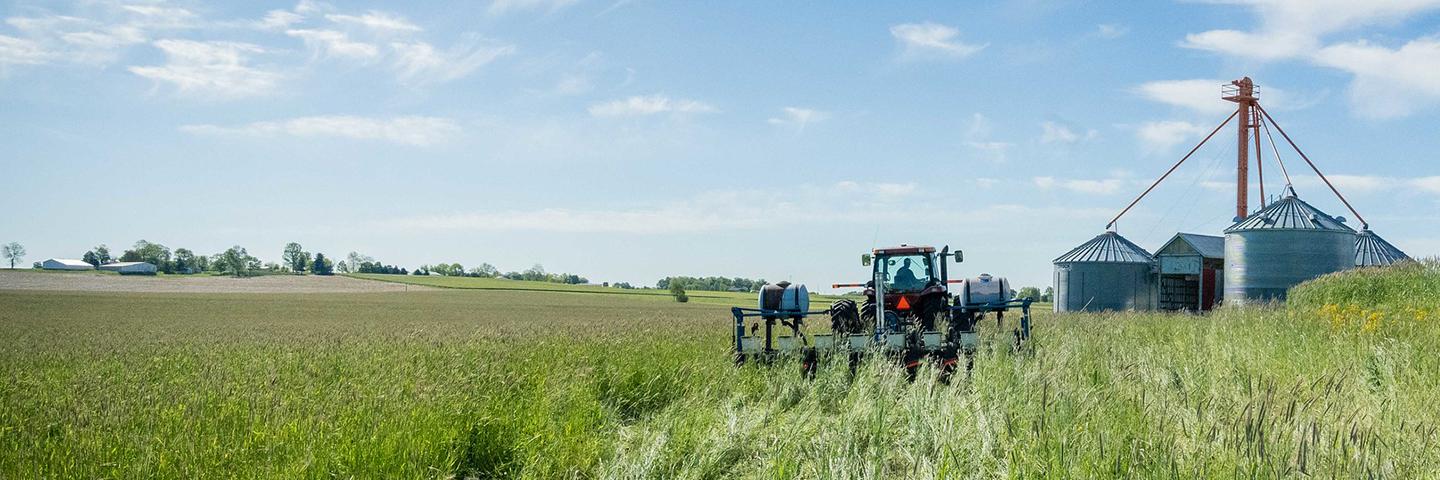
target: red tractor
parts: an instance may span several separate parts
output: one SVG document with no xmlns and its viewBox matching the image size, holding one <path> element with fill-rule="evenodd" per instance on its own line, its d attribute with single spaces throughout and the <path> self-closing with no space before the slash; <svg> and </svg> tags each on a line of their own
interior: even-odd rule
<svg viewBox="0 0 1440 480">
<path fill-rule="evenodd" d="M 865 301 L 861 306 L 850 300 L 839 300 L 832 305 L 832 331 L 839 333 L 857 333 L 878 326 L 884 331 L 897 332 L 907 327 L 924 331 L 934 331 L 946 319 L 950 304 L 948 262 L 952 257 L 956 263 L 963 261 L 963 252 L 950 253 L 948 245 L 937 253 L 935 247 L 903 245 L 897 247 L 879 248 L 868 254 L 862 255 L 862 264 L 872 267 L 872 280 L 862 284 L 834 284 L 832 288 L 864 287 Z M 877 289 L 884 300 L 885 321 L 877 324 Z M 874 279 L 885 279 L 879 285 Z"/>
<path fill-rule="evenodd" d="M 780 357 L 799 354 L 803 374 L 811 377 L 824 357 L 835 355 L 848 356 L 852 372 L 861 358 L 877 353 L 901 362 L 912 379 L 920 366 L 928 360 L 937 366 L 941 380 L 948 380 L 963 355 L 968 372 L 979 342 L 977 323 L 988 313 L 995 313 L 998 327 L 1009 308 L 1021 308 L 1022 316 L 1013 336 L 1017 349 L 1030 335 L 1029 299 L 1015 299 L 1006 279 L 985 274 L 962 280 L 949 280 L 948 261 L 963 262 L 963 252 L 924 246 L 903 245 L 877 249 L 862 256 L 862 265 L 871 266 L 872 280 L 862 284 L 834 284 L 833 288 L 864 288 L 864 304 L 847 299 L 835 301 L 828 310 L 809 311 L 808 293 L 802 285 L 767 285 L 760 293 L 759 308 L 732 307 L 735 358 L 739 364 L 753 359 L 766 363 Z M 811 315 L 829 315 L 832 332 L 822 334 L 805 333 L 804 319 Z M 777 323 L 791 330 L 791 335 L 776 335 L 773 328 Z M 953 293 L 949 284 L 960 284 Z M 747 319 L 757 321 L 747 328 Z"/>
</svg>

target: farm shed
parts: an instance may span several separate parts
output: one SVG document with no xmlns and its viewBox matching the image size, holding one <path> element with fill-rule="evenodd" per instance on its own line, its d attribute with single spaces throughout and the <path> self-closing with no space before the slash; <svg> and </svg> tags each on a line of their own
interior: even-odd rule
<svg viewBox="0 0 1440 480">
<path fill-rule="evenodd" d="M 152 275 L 157 273 L 157 267 L 147 262 L 116 262 L 114 263 L 104 264 L 98 268 L 102 270 L 115 271 L 121 274 L 145 274 Z"/>
<path fill-rule="evenodd" d="M 1056 312 L 1120 310 L 1150 310 L 1155 308 L 1156 293 L 1153 256 L 1142 248 L 1115 232 L 1109 230 L 1054 260 L 1055 284 L 1056 293 L 1054 307 Z"/>
<path fill-rule="evenodd" d="M 82 260 L 72 259 L 56 259 L 52 258 L 46 260 L 41 263 L 41 267 L 46 270 L 94 270 L 94 266 Z"/>
<path fill-rule="evenodd" d="M 1329 273 L 1353 268 L 1356 261 L 1356 232 L 1344 224 L 1342 218 L 1335 218 L 1299 199 L 1291 188 L 1282 199 L 1251 215 L 1225 230 L 1225 280 L 1224 299 L 1227 304 L 1240 304 L 1285 299 L 1288 288 L 1307 280 Z"/>
<path fill-rule="evenodd" d="M 1410 260 L 1409 256 L 1368 229 L 1362 229 L 1357 235 L 1355 262 L 1355 266 L 1359 267 L 1388 265 L 1402 261 Z"/>
<path fill-rule="evenodd" d="M 1184 233 L 1178 233 L 1155 253 L 1159 271 L 1158 285 L 1159 293 L 1158 309 L 1174 311 L 1186 310 L 1193 311 L 1207 311 L 1212 309 L 1222 297 L 1223 287 L 1224 237 Z"/>
</svg>

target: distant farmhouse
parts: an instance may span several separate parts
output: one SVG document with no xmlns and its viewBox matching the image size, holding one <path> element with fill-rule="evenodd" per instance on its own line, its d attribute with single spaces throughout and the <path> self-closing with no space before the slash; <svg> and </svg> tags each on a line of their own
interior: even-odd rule
<svg viewBox="0 0 1440 480">
<path fill-rule="evenodd" d="M 94 270 L 94 266 L 82 260 L 74 259 L 56 259 L 52 258 L 46 260 L 41 263 L 41 267 L 46 270 Z"/>
<path fill-rule="evenodd" d="M 145 262 L 116 262 L 112 263 L 104 264 L 97 267 L 101 270 L 114 271 L 123 274 L 134 274 L 153 275 L 157 273 L 157 267 L 151 263 Z"/>
</svg>

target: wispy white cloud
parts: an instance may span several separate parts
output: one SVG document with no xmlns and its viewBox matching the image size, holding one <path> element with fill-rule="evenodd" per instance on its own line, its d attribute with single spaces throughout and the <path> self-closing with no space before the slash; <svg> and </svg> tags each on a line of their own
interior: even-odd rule
<svg viewBox="0 0 1440 480">
<path fill-rule="evenodd" d="M 358 26 L 378 32 L 399 33 L 418 32 L 424 29 L 401 16 L 381 11 L 372 10 L 361 15 L 339 14 L 326 14 L 325 18 L 335 23 L 345 25 Z"/>
<path fill-rule="evenodd" d="M 1235 110 L 1235 104 L 1221 98 L 1222 87 L 1231 81 L 1215 79 L 1182 79 L 1180 80 L 1164 80 L 1147 82 L 1134 87 L 1133 91 L 1149 100 L 1190 110 L 1202 114 L 1214 116 L 1223 115 Z M 1270 110 L 1293 110 L 1307 107 L 1314 102 L 1303 100 L 1286 90 L 1270 85 L 1257 85 L 1257 93 L 1265 107 Z"/>
<path fill-rule="evenodd" d="M 398 42 L 390 44 L 395 58 L 395 67 L 402 82 L 415 84 L 448 82 L 464 77 L 499 58 L 515 53 L 516 49 L 513 45 L 484 42 L 479 37 L 472 36 L 446 51 L 437 50 L 433 45 L 425 42 Z"/>
<path fill-rule="evenodd" d="M 450 119 L 425 116 L 404 116 L 389 118 L 376 118 L 340 115 L 302 117 L 282 120 L 257 122 L 236 126 L 223 126 L 208 124 L 186 125 L 179 129 L 190 134 L 241 137 L 273 137 L 282 136 L 305 137 L 330 137 L 378 141 L 417 146 L 428 146 L 442 143 L 461 133 L 461 128 Z"/>
<path fill-rule="evenodd" d="M 1417 188 L 1431 193 L 1440 194 L 1440 176 L 1428 176 L 1415 178 L 1410 180 L 1411 185 Z"/>
<path fill-rule="evenodd" d="M 1041 143 L 1074 143 L 1098 138 L 1099 134 L 1097 130 L 1093 129 L 1088 129 L 1083 133 L 1076 132 L 1070 126 L 1051 121 L 1045 121 L 1041 123 L 1042 133 L 1040 139 Z"/>
<path fill-rule="evenodd" d="M 1354 108 L 1363 115 L 1380 118 L 1396 117 L 1410 114 L 1418 108 L 1440 103 L 1440 37 L 1426 37 L 1411 41 L 1396 49 L 1388 48 L 1361 41 L 1332 45 L 1319 50 L 1313 57 L 1318 64 L 1346 71 L 1355 76 L 1349 88 Z"/>
<path fill-rule="evenodd" d="M 937 221 L 978 221 L 1005 218 L 1102 218 L 1109 210 L 1081 208 L 1023 206 L 1008 204 L 987 205 L 984 209 L 937 212 L 897 208 L 918 190 L 909 184 L 871 184 L 855 182 L 840 182 L 829 186 L 801 185 L 784 193 L 748 190 L 725 190 L 704 192 L 686 199 L 622 208 L 547 208 L 418 215 L 381 221 L 369 228 L 391 229 L 405 231 L 526 231 L 568 233 L 598 233 L 644 235 L 688 234 L 720 231 L 773 229 L 775 225 L 873 225 L 879 221 L 909 224 L 933 224 Z"/>
<path fill-rule="evenodd" d="M 1226 3 L 1250 6 L 1261 23 L 1255 31 L 1215 30 L 1187 35 L 1183 47 L 1216 52 L 1231 56 L 1270 60 L 1308 55 L 1318 49 L 1324 36 L 1365 26 L 1393 22 L 1418 13 L 1440 8 L 1440 0 L 1413 0 L 1382 2 L 1359 2 L 1344 0 L 1233 0 Z"/>
<path fill-rule="evenodd" d="M 1147 82 L 1135 87 L 1135 91 L 1146 99 L 1207 114 L 1222 114 L 1235 110 L 1235 104 L 1221 99 L 1221 85 L 1228 82 L 1211 79 L 1186 79 L 1182 80 L 1167 80 Z"/>
<path fill-rule="evenodd" d="M 249 97 L 270 93 L 275 87 L 280 77 L 277 73 L 248 66 L 248 57 L 266 51 L 257 45 L 234 42 L 179 40 L 169 39 L 154 42 L 154 46 L 164 52 L 168 62 L 160 66 L 131 66 L 128 70 L 134 74 L 160 82 L 172 84 L 181 94 L 231 98 Z"/>
<path fill-rule="evenodd" d="M 1002 163 L 1008 160 L 1007 151 L 1015 145 L 1009 142 L 999 141 L 992 138 L 993 128 L 988 117 L 978 112 L 973 114 L 964 136 L 964 145 L 971 150 L 979 152 L 986 160 Z"/>
<path fill-rule="evenodd" d="M 196 14 L 184 8 L 158 5 L 122 5 L 122 9 L 131 13 L 132 17 L 128 23 L 133 26 L 157 29 L 181 29 L 199 27 L 200 17 Z"/>
<path fill-rule="evenodd" d="M 0 74 L 4 74 L 4 68 L 11 65 L 34 65 L 46 63 L 50 58 L 50 54 L 44 50 L 40 44 L 34 41 L 26 39 L 0 35 Z"/>
<path fill-rule="evenodd" d="M 490 14 L 501 14 L 518 11 L 531 10 L 543 10 L 549 12 L 554 12 L 562 9 L 574 4 L 578 0 L 493 0 L 488 10 Z M 616 8 L 613 5 L 611 9 Z"/>
<path fill-rule="evenodd" d="M 960 41 L 958 28 L 930 22 L 923 23 L 911 23 L 895 25 L 890 28 L 890 34 L 904 46 L 904 56 L 908 58 L 935 56 L 954 58 L 966 58 L 986 48 L 989 44 L 973 44 Z"/>
<path fill-rule="evenodd" d="M 1202 136 L 1209 131 L 1205 126 L 1181 120 L 1166 120 L 1143 123 L 1136 131 L 1138 138 L 1147 152 L 1155 152 L 1164 151 L 1184 141 Z"/>
<path fill-rule="evenodd" d="M 1101 24 L 1097 26 L 1095 35 L 1107 39 L 1113 39 L 1121 37 L 1125 35 L 1129 32 L 1129 28 L 1121 24 L 1109 23 L 1111 24 Z"/>
<path fill-rule="evenodd" d="M 321 56 L 336 57 L 343 57 L 362 60 L 368 60 L 377 57 L 380 53 L 379 48 L 371 44 L 350 39 L 346 33 L 333 30 L 294 29 L 285 31 L 288 36 L 302 39 L 308 47 Z"/>
<path fill-rule="evenodd" d="M 714 106 L 700 101 L 684 99 L 673 99 L 663 94 L 654 94 L 645 96 L 637 96 L 595 104 L 589 107 L 588 111 L 592 116 L 601 117 L 642 116 L 666 113 L 680 114 L 711 113 L 718 111 Z"/>
<path fill-rule="evenodd" d="M 784 107 L 782 110 L 783 115 L 779 117 L 772 117 L 767 120 L 767 123 L 779 126 L 786 126 L 795 128 L 797 132 L 803 132 L 806 126 L 812 123 L 823 121 L 829 118 L 829 114 L 825 112 L 813 109 L 798 107 Z"/>
<path fill-rule="evenodd" d="M 1077 193 L 1107 195 L 1117 193 L 1125 184 L 1125 180 L 1116 178 L 1095 180 L 1091 179 L 1060 179 L 1049 176 L 1042 176 L 1032 178 L 1033 183 L 1038 187 L 1045 190 L 1056 189 L 1062 189 Z"/>
<path fill-rule="evenodd" d="M 264 30 L 282 31 L 304 20 L 304 16 L 296 12 L 284 10 L 269 10 L 262 19 L 254 23 L 254 27 Z"/>
<path fill-rule="evenodd" d="M 1362 40 L 1327 44 L 1327 38 L 1363 27 L 1396 23 L 1440 9 L 1440 0 L 1413 0 L 1382 2 L 1358 2 L 1343 0 L 1238 0 L 1229 3 L 1250 6 L 1260 23 L 1253 31 L 1221 29 L 1189 34 L 1181 46 L 1218 53 L 1227 56 L 1267 61 L 1298 59 L 1348 72 L 1355 75 L 1350 87 L 1354 108 L 1362 115 L 1373 117 L 1394 117 L 1406 115 L 1420 107 L 1440 104 L 1440 54 L 1440 40 L 1433 36 L 1416 38 L 1397 48 L 1375 45 Z"/>
</svg>

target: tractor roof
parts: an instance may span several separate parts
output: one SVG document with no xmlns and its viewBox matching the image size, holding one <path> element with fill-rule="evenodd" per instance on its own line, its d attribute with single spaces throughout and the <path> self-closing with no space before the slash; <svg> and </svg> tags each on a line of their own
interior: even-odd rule
<svg viewBox="0 0 1440 480">
<path fill-rule="evenodd" d="M 877 248 L 872 251 L 876 255 L 889 255 L 904 254 L 927 253 L 932 253 L 936 251 L 934 247 L 930 246 L 902 244 L 899 246 L 893 247 Z"/>
</svg>

